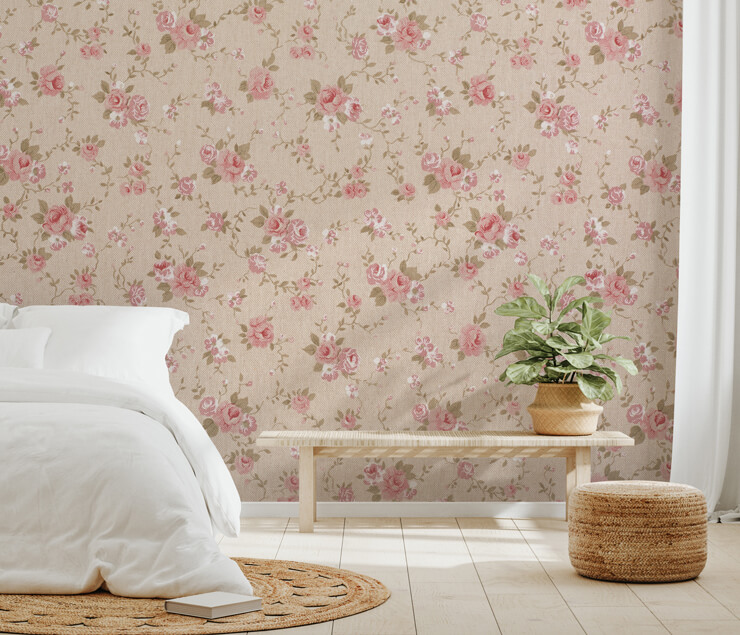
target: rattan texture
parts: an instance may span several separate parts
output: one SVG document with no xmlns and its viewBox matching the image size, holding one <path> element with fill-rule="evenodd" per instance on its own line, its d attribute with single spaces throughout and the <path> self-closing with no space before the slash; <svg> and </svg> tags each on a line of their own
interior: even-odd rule
<svg viewBox="0 0 740 635">
<path fill-rule="evenodd" d="M 541 384 L 538 388 L 535 399 L 528 409 L 533 422 L 534 431 L 538 434 L 545 435 L 589 435 L 596 431 L 599 416 L 603 411 L 603 407 L 586 398 L 577 384 Z"/>
<path fill-rule="evenodd" d="M 124 598 L 101 592 L 79 595 L 0 595 L 0 632 L 45 635 L 116 635 L 148 633 L 174 635 L 190 635 L 250 632 L 307 625 L 337 619 L 365 611 L 384 603 L 390 595 L 386 587 L 375 579 L 349 571 L 325 566 L 289 561 L 234 558 L 252 585 L 256 595 L 263 598 L 263 610 L 212 620 L 177 615 L 164 612 L 164 600 Z"/>
<path fill-rule="evenodd" d="M 569 501 L 569 552 L 571 563 L 579 574 L 594 579 L 631 582 L 669 582 L 693 579 L 701 573 L 707 561 L 707 508 L 704 496 L 700 490 L 686 485 L 646 481 L 614 481 L 584 484 L 573 491 Z"/>
</svg>

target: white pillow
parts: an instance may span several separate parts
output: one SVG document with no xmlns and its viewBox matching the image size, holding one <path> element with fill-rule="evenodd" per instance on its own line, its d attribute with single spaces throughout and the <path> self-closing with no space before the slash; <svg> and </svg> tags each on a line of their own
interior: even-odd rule
<svg viewBox="0 0 740 635">
<path fill-rule="evenodd" d="M 43 367 L 47 369 L 80 372 L 127 382 L 143 382 L 158 389 L 172 391 L 165 359 L 175 334 L 190 322 L 187 312 L 167 308 L 100 306 L 28 306 L 20 309 L 13 321 L 15 328 L 49 327 L 52 331 L 45 353 Z"/>
<path fill-rule="evenodd" d="M 11 327 L 11 322 L 17 310 L 16 306 L 4 303 L 0 303 L 0 329 L 5 329 Z"/>
<path fill-rule="evenodd" d="M 0 367 L 29 368 L 39 369 L 43 367 L 44 351 L 51 332 L 51 328 L 36 328 L 16 329 L 6 328 L 0 329 Z"/>
</svg>

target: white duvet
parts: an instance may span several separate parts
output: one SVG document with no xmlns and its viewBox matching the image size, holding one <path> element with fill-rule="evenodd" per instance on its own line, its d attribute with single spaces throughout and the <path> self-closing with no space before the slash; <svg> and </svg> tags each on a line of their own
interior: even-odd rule
<svg viewBox="0 0 740 635">
<path fill-rule="evenodd" d="M 239 495 L 220 455 L 193 414 L 172 395 L 160 395 L 146 388 L 81 374 L 46 370 L 0 368 L 0 593 L 85 593 L 104 587 L 114 594 L 133 597 L 174 597 L 218 590 L 250 594 L 252 589 L 236 563 L 220 553 L 213 535 L 214 527 L 230 537 L 239 534 Z"/>
</svg>

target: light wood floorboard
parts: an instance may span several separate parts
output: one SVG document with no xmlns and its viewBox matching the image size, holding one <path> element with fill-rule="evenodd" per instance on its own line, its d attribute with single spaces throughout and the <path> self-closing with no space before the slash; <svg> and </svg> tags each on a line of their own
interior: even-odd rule
<svg viewBox="0 0 740 635">
<path fill-rule="evenodd" d="M 694 581 L 671 584 L 623 584 L 594 581 L 578 576 L 570 566 L 567 548 L 567 526 L 564 521 L 469 518 L 451 519 L 343 518 L 319 519 L 313 533 L 299 533 L 297 519 L 243 519 L 241 537 L 221 540 L 220 546 L 226 555 L 303 561 L 350 569 L 380 579 L 392 591 L 390 600 L 376 609 L 336 621 L 299 628 L 262 632 L 280 635 L 457 635 L 461 634 L 548 635 L 571 634 L 606 635 L 709 634 L 740 635 L 740 525 L 709 525 L 709 559 L 705 571 Z"/>
</svg>

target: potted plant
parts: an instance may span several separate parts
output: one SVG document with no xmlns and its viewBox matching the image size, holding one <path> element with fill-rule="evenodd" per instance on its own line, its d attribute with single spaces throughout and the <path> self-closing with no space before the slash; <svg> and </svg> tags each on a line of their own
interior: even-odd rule
<svg viewBox="0 0 740 635">
<path fill-rule="evenodd" d="M 619 365 L 632 375 L 638 373 L 634 363 L 628 359 L 599 352 L 606 343 L 616 339 L 630 338 L 605 334 L 604 330 L 611 322 L 611 316 L 591 305 L 603 301 L 599 297 L 587 296 L 572 300 L 558 312 L 557 308 L 562 299 L 572 288 L 586 282 L 582 276 L 569 276 L 552 294 L 543 280 L 532 274 L 528 278 L 544 299 L 544 306 L 532 297 L 521 297 L 496 309 L 495 314 L 517 318 L 514 327 L 505 334 L 501 351 L 496 355 L 496 359 L 511 354 L 517 354 L 518 359 L 507 367 L 499 378 L 509 384 L 539 385 L 534 402 L 528 407 L 536 433 L 554 435 L 586 435 L 595 432 L 603 407 L 592 400 L 608 401 L 614 396 L 614 388 L 621 393 L 622 381 L 613 366 Z"/>
</svg>

